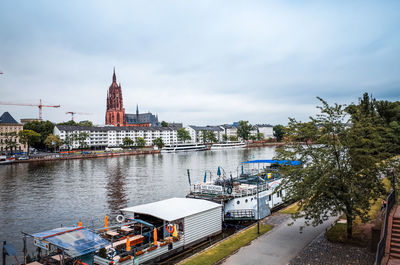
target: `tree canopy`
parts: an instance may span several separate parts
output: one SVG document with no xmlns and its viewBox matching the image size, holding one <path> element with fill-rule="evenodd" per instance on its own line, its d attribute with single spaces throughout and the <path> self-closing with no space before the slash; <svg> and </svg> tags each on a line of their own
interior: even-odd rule
<svg viewBox="0 0 400 265">
<path fill-rule="evenodd" d="M 184 128 L 179 128 L 177 132 L 177 136 L 178 140 L 185 142 L 188 140 L 191 140 L 191 137 L 189 132 Z"/>
<path fill-rule="evenodd" d="M 142 137 L 137 137 L 136 142 L 136 146 L 139 147 L 144 147 L 146 144 L 146 142 L 144 138 Z"/>
<path fill-rule="evenodd" d="M 153 144 L 159 148 L 160 150 L 164 145 L 162 138 L 158 137 L 160 138 L 156 138 L 153 140 Z"/>
<path fill-rule="evenodd" d="M 284 128 L 286 128 L 282 125 L 278 125 L 280 124 L 273 126 L 273 135 L 277 138 L 275 139 L 279 142 L 281 142 L 284 136 Z"/>
<path fill-rule="evenodd" d="M 58 123 L 57 125 L 61 125 L 78 126 L 84 126 L 91 127 L 93 126 L 93 122 L 92 122 L 88 120 L 77 122 L 76 122 L 73 120 L 68 120 L 70 121 Z"/>
<path fill-rule="evenodd" d="M 239 137 L 243 140 L 249 140 L 250 134 L 250 130 L 251 132 L 252 126 L 248 123 L 250 122 L 246 121 L 240 120 L 238 124 L 237 133 L 238 137 Z"/>
<path fill-rule="evenodd" d="M 18 134 L 20 141 L 23 144 L 27 144 L 28 146 L 28 154 L 30 146 L 34 145 L 34 144 L 39 142 L 41 138 L 41 134 L 36 132 L 32 130 L 27 130 L 25 129 L 21 131 Z"/>
<path fill-rule="evenodd" d="M 123 147 L 130 147 L 134 145 L 134 140 L 130 139 L 132 138 L 126 137 L 124 138 L 123 139 Z"/>
<path fill-rule="evenodd" d="M 44 142 L 45 145 L 50 149 L 56 150 L 58 148 L 63 144 L 63 142 L 57 134 L 57 136 L 52 134 L 51 134 L 47 136 Z"/>
<path fill-rule="evenodd" d="M 302 161 L 300 166 L 283 166 L 281 170 L 282 180 L 279 190 L 286 189 L 287 198 L 299 202 L 299 212 L 294 215 L 295 218 L 304 216 L 308 222 L 314 225 L 318 225 L 327 219 L 329 215 L 335 215 L 345 212 L 347 220 L 347 237 L 352 238 L 352 224 L 357 216 L 363 221 L 367 221 L 371 203 L 379 198 L 383 191 L 381 180 L 379 175 L 382 156 L 382 146 L 379 133 L 380 128 L 374 125 L 373 121 L 367 113 L 362 111 L 365 107 L 362 101 L 350 109 L 345 110 L 344 106 L 336 104 L 331 106 L 325 101 L 319 98 L 322 106 L 317 107 L 321 112 L 315 117 L 311 117 L 309 122 L 300 122 L 291 118 L 286 129 L 286 136 L 291 144 L 277 149 L 277 159 Z M 352 115 L 350 124 L 348 112 Z"/>
<path fill-rule="evenodd" d="M 44 149 L 46 146 L 44 142 L 47 137 L 48 136 L 53 133 L 54 125 L 52 122 L 48 121 L 34 121 L 27 123 L 23 126 L 24 130 L 31 130 L 36 132 L 40 134 L 40 138 L 38 142 L 31 143 L 32 146 L 38 149 Z"/>
</svg>

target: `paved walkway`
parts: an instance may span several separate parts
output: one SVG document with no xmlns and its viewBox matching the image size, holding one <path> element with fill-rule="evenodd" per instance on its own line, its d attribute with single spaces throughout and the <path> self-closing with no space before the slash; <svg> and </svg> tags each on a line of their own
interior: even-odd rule
<svg viewBox="0 0 400 265">
<path fill-rule="evenodd" d="M 250 245 L 243 247 L 236 253 L 227 258 L 222 264 L 229 265 L 254 265 L 258 264 L 271 265 L 283 265 L 287 264 L 305 247 L 315 238 L 323 232 L 329 226 L 333 223 L 336 217 L 331 217 L 325 222 L 317 227 L 307 226 L 304 225 L 304 219 L 299 219 L 291 226 L 286 225 L 294 221 L 286 216 L 277 214 L 277 216 L 271 216 L 267 218 L 265 223 L 271 223 L 276 224 L 276 227 L 268 233 L 263 235 L 252 242 Z M 301 233 L 299 229 L 302 225 L 304 227 Z"/>
</svg>

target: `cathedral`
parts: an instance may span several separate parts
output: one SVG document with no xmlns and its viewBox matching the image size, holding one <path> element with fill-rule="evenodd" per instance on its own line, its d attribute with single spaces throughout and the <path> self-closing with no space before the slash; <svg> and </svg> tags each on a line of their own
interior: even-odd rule
<svg viewBox="0 0 400 265">
<path fill-rule="evenodd" d="M 116 74 L 114 68 L 112 83 L 108 90 L 107 97 L 107 107 L 105 119 L 105 125 L 124 126 L 133 126 L 150 127 L 159 126 L 158 117 L 149 112 L 150 113 L 145 113 L 139 114 L 138 106 L 136 106 L 136 114 L 125 114 L 125 109 L 123 105 L 123 100 L 121 86 L 117 84 Z"/>
</svg>

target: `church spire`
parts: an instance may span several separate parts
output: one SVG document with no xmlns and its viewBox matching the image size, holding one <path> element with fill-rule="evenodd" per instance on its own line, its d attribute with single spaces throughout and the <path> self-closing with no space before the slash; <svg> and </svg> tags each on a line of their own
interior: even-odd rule
<svg viewBox="0 0 400 265">
<path fill-rule="evenodd" d="M 136 111 L 136 115 L 139 115 L 139 112 L 138 105 L 137 103 Z"/>
<path fill-rule="evenodd" d="M 116 82 L 116 76 L 115 72 L 115 68 L 114 66 L 113 73 L 113 82 Z"/>
</svg>

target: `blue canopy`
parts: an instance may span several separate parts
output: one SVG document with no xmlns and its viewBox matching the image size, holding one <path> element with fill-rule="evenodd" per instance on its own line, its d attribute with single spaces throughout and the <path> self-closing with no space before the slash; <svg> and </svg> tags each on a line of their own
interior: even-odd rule
<svg viewBox="0 0 400 265">
<path fill-rule="evenodd" d="M 93 252 L 110 244 L 110 242 L 104 239 L 94 232 L 87 229 L 88 228 L 66 227 L 62 227 L 31 235 L 36 239 L 47 242 L 56 246 L 63 248 L 68 256 L 72 257 L 76 257 L 84 255 Z"/>
<path fill-rule="evenodd" d="M 248 160 L 250 161 L 242 162 L 244 164 L 261 163 L 279 164 L 288 165 L 300 165 L 301 163 L 300 161 L 282 160 Z"/>
</svg>

